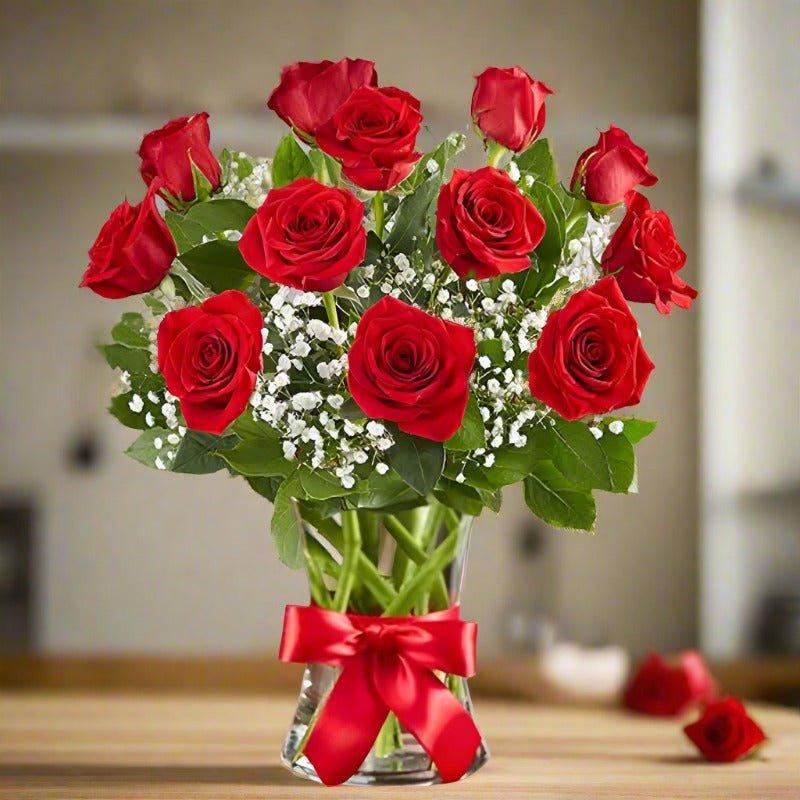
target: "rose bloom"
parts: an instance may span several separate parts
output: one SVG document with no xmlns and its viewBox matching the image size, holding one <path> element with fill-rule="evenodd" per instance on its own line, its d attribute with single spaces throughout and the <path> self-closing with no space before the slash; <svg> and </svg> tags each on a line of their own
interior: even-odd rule
<svg viewBox="0 0 800 800">
<path fill-rule="evenodd" d="M 528 363 L 531 394 L 567 419 L 574 420 L 590 414 L 601 414 L 639 402 L 646 383 L 654 366 L 641 344 L 637 324 L 614 278 L 606 277 L 591 287 L 578 292 L 571 297 L 564 307 L 550 314 Z"/>
<path fill-rule="evenodd" d="M 473 275 L 479 279 L 520 271 L 530 267 L 530 255 L 544 236 L 546 224 L 536 207 L 519 189 L 506 173 L 491 167 L 484 167 L 475 171 L 455 170 L 449 183 L 443 186 L 438 197 L 436 228 L 436 243 L 444 259 L 462 279 Z"/>
<path fill-rule="evenodd" d="M 343 175 L 359 187 L 370 190 L 383 190 L 391 188 L 406 178 L 421 155 L 414 149 L 422 118 L 419 101 L 409 93 L 393 87 L 379 88 L 365 86 L 355 90 L 326 123 L 317 130 L 318 147 L 343 163 Z"/>
<path fill-rule="evenodd" d="M 307 291 L 328 291 L 341 285 L 351 270 L 363 261 L 366 247 L 366 232 L 363 226 L 363 206 L 353 194 L 345 189 L 327 187 L 312 179 L 301 178 L 286 186 L 269 192 L 265 201 L 247 224 L 239 243 L 239 249 L 246 263 L 259 273 L 278 283 Z"/>
<path fill-rule="evenodd" d="M 80 284 L 106 298 L 117 299 L 147 292 L 157 287 L 166 274 L 177 254 L 174 240 L 155 203 L 155 194 L 159 188 L 159 182 L 154 182 L 149 187 L 142 201 L 137 205 L 131 206 L 126 200 L 116 207 L 102 228 L 89 252 L 90 263 L 86 269 Z"/>
<path fill-rule="evenodd" d="M 673 659 L 668 659 L 657 653 L 650 654 L 637 666 L 624 691 L 623 700 L 626 707 L 640 713 L 657 716 L 677 716 L 711 699 L 716 693 L 715 684 L 701 655 L 695 651 L 685 651 Z"/>
<path fill-rule="evenodd" d="M 686 255 L 677 241 L 670 218 L 664 211 L 653 211 L 647 199 L 637 191 L 631 191 L 626 197 L 627 213 L 602 256 L 602 268 L 608 274 L 614 273 L 624 295 L 629 301 L 653 303 L 661 314 L 670 314 L 671 303 L 681 308 L 689 308 L 698 292 L 676 274 L 685 265 Z"/>
<path fill-rule="evenodd" d="M 489 67 L 477 76 L 471 107 L 472 119 L 485 136 L 516 152 L 526 149 L 542 132 L 546 118 L 545 99 L 553 91 L 542 82 L 534 79 L 521 67 L 515 66 L 510 68 Z"/>
<path fill-rule="evenodd" d="M 163 181 L 164 187 L 172 196 L 184 201 L 195 200 L 194 180 L 191 167 L 192 163 L 208 180 L 214 190 L 219 187 L 221 174 L 220 164 L 210 148 L 210 135 L 207 112 L 203 112 L 187 117 L 181 117 L 171 120 L 162 127 L 145 135 L 137 153 L 141 158 L 140 173 L 148 186 L 157 176 Z"/>
<path fill-rule="evenodd" d="M 753 754 L 766 739 L 763 730 L 747 713 L 741 701 L 733 697 L 723 697 L 707 706 L 697 721 L 685 727 L 684 732 L 698 749 L 706 760 L 714 762 L 733 762 Z"/>
<path fill-rule="evenodd" d="M 200 305 L 169 312 L 161 321 L 157 335 L 158 365 L 168 390 L 180 400 L 180 408 L 188 426 L 194 430 L 219 434 L 246 409 L 254 388 L 257 374 L 262 369 L 262 315 L 242 291 L 228 290 L 205 301 Z"/>
<path fill-rule="evenodd" d="M 283 68 L 278 86 L 273 90 L 266 105 L 305 138 L 313 138 L 322 124 L 326 122 L 354 90 L 362 86 L 376 86 L 378 78 L 374 68 L 374 62 L 361 59 L 344 58 L 335 63 L 327 60 L 319 62 L 298 62 Z"/>
<path fill-rule="evenodd" d="M 387 295 L 366 311 L 358 324 L 354 341 L 348 353 L 348 387 L 355 401 L 368 417 L 396 422 L 401 431 L 436 441 L 443 441 L 451 437 L 461 425 L 469 395 L 468 381 L 476 354 L 473 329 L 436 317 Z"/>
<path fill-rule="evenodd" d="M 621 202 L 627 193 L 637 185 L 652 186 L 659 179 L 648 169 L 648 155 L 646 151 L 634 143 L 625 131 L 612 125 L 608 130 L 600 134 L 597 144 L 586 150 L 579 156 L 573 174 L 571 184 L 573 192 L 582 187 L 588 200 L 600 204 L 615 204 Z"/>
</svg>

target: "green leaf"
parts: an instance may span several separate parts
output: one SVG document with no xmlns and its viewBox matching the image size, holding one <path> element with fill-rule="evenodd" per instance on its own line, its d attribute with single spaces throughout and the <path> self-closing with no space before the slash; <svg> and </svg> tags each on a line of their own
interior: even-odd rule
<svg viewBox="0 0 800 800">
<path fill-rule="evenodd" d="M 294 507 L 293 499 L 302 493 L 297 480 L 293 476 L 284 480 L 276 492 L 271 523 L 271 534 L 279 560 L 292 569 L 299 569 L 303 563 L 303 534 L 300 521 Z"/>
<path fill-rule="evenodd" d="M 219 455 L 219 451 L 224 450 L 233 445 L 235 437 L 229 435 L 220 437 L 208 433 L 196 431 L 189 429 L 181 441 L 171 465 L 172 472 L 192 474 L 210 474 L 225 468 L 225 463 Z"/>
<path fill-rule="evenodd" d="M 125 426 L 133 429 L 146 430 L 148 427 L 145 420 L 145 412 L 135 413 L 130 409 L 129 404 L 133 397 L 134 393 L 132 390 L 123 394 L 116 395 L 111 399 L 108 411 L 120 422 Z"/>
<path fill-rule="evenodd" d="M 139 349 L 147 349 L 150 343 L 148 333 L 145 327 L 143 318 L 141 314 L 134 312 L 127 312 L 122 315 L 121 321 L 112 328 L 111 334 L 114 341 L 127 347 Z"/>
<path fill-rule="evenodd" d="M 521 173 L 527 173 L 533 175 L 536 180 L 543 182 L 549 186 L 554 186 L 558 181 L 557 170 L 551 144 L 547 138 L 537 140 L 524 151 L 514 158 Z"/>
<path fill-rule="evenodd" d="M 543 453 L 569 482 L 588 488 L 611 489 L 612 479 L 606 459 L 597 441 L 591 433 L 587 424 L 579 421 L 572 422 L 558 419 L 554 426 L 535 429 L 530 438 L 539 451 Z"/>
<path fill-rule="evenodd" d="M 242 231 L 254 213 L 254 209 L 242 201 L 231 199 L 218 199 L 192 205 L 184 215 L 171 211 L 166 212 L 165 219 L 175 239 L 180 254 L 204 242 L 203 237 L 214 239 L 223 231 L 232 230 Z"/>
<path fill-rule="evenodd" d="M 278 188 L 289 184 L 301 177 L 311 177 L 314 173 L 314 168 L 309 158 L 299 145 L 292 134 L 288 134 L 280 141 L 272 163 L 272 176 L 274 188 Z"/>
<path fill-rule="evenodd" d="M 251 477 L 246 477 L 245 479 L 252 489 L 258 494 L 273 503 L 274 503 L 276 495 L 281 483 L 281 478 Z"/>
<path fill-rule="evenodd" d="M 439 502 L 459 512 L 473 516 L 479 516 L 483 509 L 484 505 L 482 497 L 479 491 L 465 484 L 460 484 L 444 477 L 434 491 L 434 495 Z"/>
<path fill-rule="evenodd" d="M 387 461 L 406 483 L 421 495 L 426 495 L 432 490 L 443 471 L 444 465 L 444 449 L 441 443 L 395 431 L 394 433 L 395 445 L 387 452 Z"/>
<path fill-rule="evenodd" d="M 427 235 L 428 227 L 427 217 L 431 207 L 437 196 L 441 181 L 441 176 L 436 175 L 422 182 L 418 188 L 410 195 L 403 199 L 393 217 L 393 227 L 386 240 L 386 244 L 389 252 L 411 252 L 416 248 L 415 236 L 418 241 Z"/>
<path fill-rule="evenodd" d="M 287 460 L 284 456 L 280 439 L 274 435 L 244 435 L 240 427 L 234 426 L 234 430 L 238 436 L 243 437 L 234 447 L 220 454 L 233 470 L 244 476 L 251 477 L 264 477 L 287 476 L 295 469 L 296 462 Z"/>
<path fill-rule="evenodd" d="M 311 500 L 325 500 L 336 497 L 343 497 L 354 490 L 345 488 L 336 477 L 319 470 L 313 470 L 304 465 L 298 468 L 296 475 L 303 489 L 305 497 Z"/>
<path fill-rule="evenodd" d="M 367 418 L 363 411 L 351 397 L 342 404 L 339 410 L 339 415 L 345 419 L 352 421 L 360 420 Z"/>
<path fill-rule="evenodd" d="M 624 426 L 622 433 L 631 444 L 636 444 L 643 439 L 650 435 L 656 427 L 657 423 L 652 421 L 629 417 L 606 417 L 604 421 L 609 423 L 615 420 L 622 421 Z"/>
<path fill-rule="evenodd" d="M 167 306 L 160 300 L 155 298 L 150 294 L 144 294 L 142 298 L 146 306 L 152 311 L 154 315 L 160 315 L 165 314 L 168 310 Z"/>
<path fill-rule="evenodd" d="M 253 281 L 255 274 L 248 266 L 240 254 L 237 243 L 225 240 L 217 240 L 198 245 L 180 255 L 180 261 L 195 278 L 216 293 L 231 289 L 243 290 Z"/>
<path fill-rule="evenodd" d="M 636 465 L 633 447 L 629 440 L 623 435 L 616 435 L 606 430 L 597 442 L 606 462 L 606 466 L 610 481 L 609 491 L 617 493 L 626 493 L 635 489 Z"/>
<path fill-rule="evenodd" d="M 131 348 L 121 344 L 113 344 L 109 345 L 99 345 L 98 349 L 111 367 L 132 373 L 150 373 L 150 353 L 145 350 Z"/>
<path fill-rule="evenodd" d="M 537 255 L 541 260 L 554 263 L 559 260 L 564 246 L 566 233 L 566 215 L 563 205 L 556 192 L 549 186 L 544 183 L 538 182 L 524 190 L 543 217 L 546 224 L 546 231 L 544 237 L 535 250 Z"/>
<path fill-rule="evenodd" d="M 167 437 L 173 432 L 168 429 L 155 427 L 146 430 L 125 450 L 125 454 L 142 464 L 151 468 L 156 468 L 156 458 L 160 458 L 167 469 L 169 465 L 166 452 L 169 448 Z M 161 440 L 161 448 L 156 448 L 155 443 L 156 439 Z"/>
<path fill-rule="evenodd" d="M 531 473 L 538 461 L 542 460 L 543 456 L 533 441 L 528 441 L 524 447 L 506 446 L 496 451 L 495 461 L 487 474 L 490 482 L 494 488 L 499 488 L 516 483 Z"/>
<path fill-rule="evenodd" d="M 358 487 L 358 494 L 348 496 L 347 503 L 356 508 L 366 509 L 395 510 L 415 507 L 425 502 L 424 498 L 404 482 L 394 470 L 390 470 L 383 475 L 373 472 L 367 481 L 361 483 Z"/>
<path fill-rule="evenodd" d="M 446 139 L 433 150 L 424 154 L 407 178 L 398 185 L 397 189 L 401 192 L 407 194 L 412 192 L 432 174 L 428 171 L 428 166 L 431 161 L 436 163 L 438 171 L 433 173 L 441 178 L 444 176 L 449 162 L 464 149 L 466 142 L 466 137 L 459 133 L 451 133 Z"/>
<path fill-rule="evenodd" d="M 460 427 L 452 437 L 443 444 L 446 449 L 456 451 L 465 451 L 484 447 L 486 443 L 484 426 L 477 401 L 474 396 L 470 395 Z"/>
<path fill-rule="evenodd" d="M 319 182 L 329 186 L 334 186 L 339 184 L 341 180 L 341 164 L 318 148 L 312 148 L 307 155 L 312 165 L 314 178 Z"/>
<path fill-rule="evenodd" d="M 596 513 L 594 498 L 589 491 L 573 485 L 548 461 L 536 463 L 535 470 L 524 482 L 524 494 L 526 503 L 536 516 L 548 524 L 561 528 L 571 528 L 589 531 L 593 529 Z"/>
</svg>

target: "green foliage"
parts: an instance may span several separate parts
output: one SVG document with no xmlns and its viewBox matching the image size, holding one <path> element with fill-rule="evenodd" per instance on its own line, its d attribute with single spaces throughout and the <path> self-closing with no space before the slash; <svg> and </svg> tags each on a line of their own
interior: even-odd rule
<svg viewBox="0 0 800 800">
<path fill-rule="evenodd" d="M 196 279 L 216 293 L 231 289 L 244 290 L 251 284 L 256 274 L 251 270 L 241 256 L 236 242 L 224 240 L 214 240 L 194 247 L 180 255 L 180 261 Z"/>
<path fill-rule="evenodd" d="M 398 185 L 397 189 L 404 194 L 410 194 L 431 175 L 428 169 L 428 164 L 432 161 L 437 164 L 438 171 L 432 174 L 439 176 L 440 181 L 445 174 L 450 161 L 456 156 L 463 151 L 466 143 L 466 137 L 459 133 L 453 133 L 433 150 L 423 155 L 408 177 Z"/>
<path fill-rule="evenodd" d="M 235 438 L 229 435 L 220 437 L 207 433 L 190 430 L 185 434 L 179 446 L 174 459 L 169 466 L 173 472 L 193 474 L 210 474 L 226 468 L 226 464 L 218 453 L 235 444 Z"/>
<path fill-rule="evenodd" d="M 293 501 L 302 491 L 298 480 L 292 477 L 282 483 L 275 494 L 273 512 L 271 523 L 271 534 L 279 559 L 287 566 L 292 569 L 299 569 L 303 564 L 303 536 L 295 509 Z"/>
<path fill-rule="evenodd" d="M 138 373 L 149 373 L 150 355 L 147 350 L 135 349 L 122 344 L 112 344 L 108 345 L 99 345 L 98 349 L 112 368 L 116 368 L 133 374 Z"/>
<path fill-rule="evenodd" d="M 318 148 L 311 148 L 308 154 L 308 157 L 313 169 L 313 177 L 319 182 L 329 186 L 333 186 L 338 185 L 341 181 L 341 164 Z"/>
<path fill-rule="evenodd" d="M 632 444 L 636 444 L 643 439 L 650 435 L 656 427 L 657 423 L 654 421 L 645 420 L 631 417 L 608 417 L 605 421 L 609 423 L 615 420 L 622 421 L 624 426 L 623 430 L 623 434 L 628 441 Z"/>
<path fill-rule="evenodd" d="M 149 346 L 149 339 L 148 332 L 145 328 L 143 318 L 141 314 L 134 312 L 127 312 L 122 315 L 121 321 L 112 328 L 111 335 L 114 342 L 130 348 L 147 350 Z"/>
<path fill-rule="evenodd" d="M 474 396 L 470 395 L 460 428 L 451 438 L 444 442 L 444 447 L 449 450 L 458 451 L 465 451 L 484 447 L 486 443 L 484 426 L 477 401 Z"/>
<path fill-rule="evenodd" d="M 405 198 L 394 215 L 392 229 L 386 239 L 387 248 L 389 253 L 402 252 L 410 252 L 414 250 L 417 242 L 426 237 L 428 232 L 428 216 L 433 204 L 436 200 L 441 183 L 441 176 L 437 174 L 423 181 L 413 193 Z"/>
<path fill-rule="evenodd" d="M 541 261 L 555 263 L 559 261 L 564 247 L 566 235 L 566 213 L 560 198 L 554 189 L 542 182 L 536 182 L 530 187 L 525 189 L 525 192 L 539 211 L 546 222 L 546 231 L 544 237 L 537 247 L 535 252 Z"/>
<path fill-rule="evenodd" d="M 167 460 L 165 452 L 168 448 L 166 444 L 167 438 L 172 432 L 168 429 L 156 427 L 145 430 L 126 450 L 125 454 L 142 464 L 151 468 L 156 468 L 156 458 L 160 457 L 166 468 Z M 162 443 L 162 448 L 156 448 L 155 442 L 159 438 Z"/>
<path fill-rule="evenodd" d="M 132 400 L 134 393 L 132 390 L 115 396 L 111 400 L 108 410 L 119 422 L 125 426 L 133 429 L 144 430 L 148 427 L 146 423 L 144 413 L 134 413 L 130 408 L 129 404 Z"/>
<path fill-rule="evenodd" d="M 600 489 L 613 492 L 627 492 L 632 482 L 635 471 L 635 459 L 632 446 L 625 437 L 615 436 L 607 432 L 599 439 L 595 439 L 585 422 L 573 422 L 557 419 L 553 426 L 537 429 L 531 437 L 535 447 L 546 456 L 566 479 L 578 486 L 589 489 Z"/>
<path fill-rule="evenodd" d="M 408 486 L 412 488 L 420 495 L 427 495 L 434 487 L 444 468 L 444 449 L 441 443 L 395 431 L 393 434 L 395 439 L 395 445 L 388 451 L 387 461 Z"/>
<path fill-rule="evenodd" d="M 558 182 L 558 175 L 551 144 L 548 139 L 544 138 L 535 141 L 524 151 L 516 156 L 514 160 L 522 174 L 528 174 L 534 177 L 535 181 L 540 181 L 553 188 Z"/>
<path fill-rule="evenodd" d="M 253 209 L 244 202 L 233 199 L 215 199 L 207 202 L 194 204 L 183 214 L 169 210 L 165 213 L 165 219 L 175 241 L 179 253 L 183 253 L 203 243 L 203 238 L 214 239 L 224 231 L 231 230 L 242 231 L 254 213 Z"/>
<path fill-rule="evenodd" d="M 524 480 L 524 495 L 526 503 L 534 514 L 548 524 L 561 528 L 569 528 L 589 531 L 593 530 L 596 512 L 594 499 L 590 491 L 575 486 L 565 479 L 550 461 L 536 462 L 533 473 Z"/>
<path fill-rule="evenodd" d="M 284 457 L 281 444 L 276 432 L 265 423 L 257 423 L 246 413 L 234 423 L 233 430 L 239 440 L 233 447 L 220 454 L 233 470 L 244 476 L 251 477 L 267 477 L 288 476 L 293 470 L 295 465 Z"/>
<path fill-rule="evenodd" d="M 443 504 L 459 512 L 475 516 L 480 514 L 484 506 L 483 498 L 478 490 L 466 484 L 460 484 L 455 481 L 443 477 L 439 482 L 434 492 L 435 498 Z"/>
<path fill-rule="evenodd" d="M 299 145 L 293 134 L 288 134 L 280 141 L 272 163 L 272 178 L 274 187 L 279 188 L 289 184 L 301 177 L 312 177 L 314 173 L 314 167 L 310 159 Z"/>
</svg>

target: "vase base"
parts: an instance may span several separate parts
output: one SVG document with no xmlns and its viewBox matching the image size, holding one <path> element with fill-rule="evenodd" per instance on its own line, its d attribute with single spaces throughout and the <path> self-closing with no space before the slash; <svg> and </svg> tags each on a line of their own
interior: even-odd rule
<svg viewBox="0 0 800 800">
<path fill-rule="evenodd" d="M 430 786 L 442 783 L 438 772 L 422 749 L 417 747 L 386 758 L 370 756 L 361 769 L 343 784 L 347 786 Z M 318 783 L 322 783 L 313 765 L 303 756 L 292 762 L 285 751 L 281 757 L 282 764 L 297 777 Z M 478 771 L 489 759 L 489 753 L 485 744 L 481 744 L 472 763 L 462 778 L 462 780 Z"/>
</svg>

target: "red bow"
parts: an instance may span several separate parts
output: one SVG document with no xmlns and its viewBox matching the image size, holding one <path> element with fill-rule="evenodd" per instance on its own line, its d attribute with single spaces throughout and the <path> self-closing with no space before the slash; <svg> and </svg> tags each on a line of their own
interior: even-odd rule
<svg viewBox="0 0 800 800">
<path fill-rule="evenodd" d="M 385 617 L 345 614 L 310 606 L 287 606 L 279 656 L 282 661 L 325 664 L 342 669 L 305 746 L 304 753 L 326 785 L 341 784 L 355 773 L 366 758 L 390 710 L 403 726 L 415 736 L 437 767 L 444 783 L 461 779 L 472 762 L 482 739 L 473 719 L 443 683 L 433 674 L 434 670 L 470 678 L 475 672 L 476 623 L 461 621 L 458 607 L 422 616 Z"/>
</svg>

